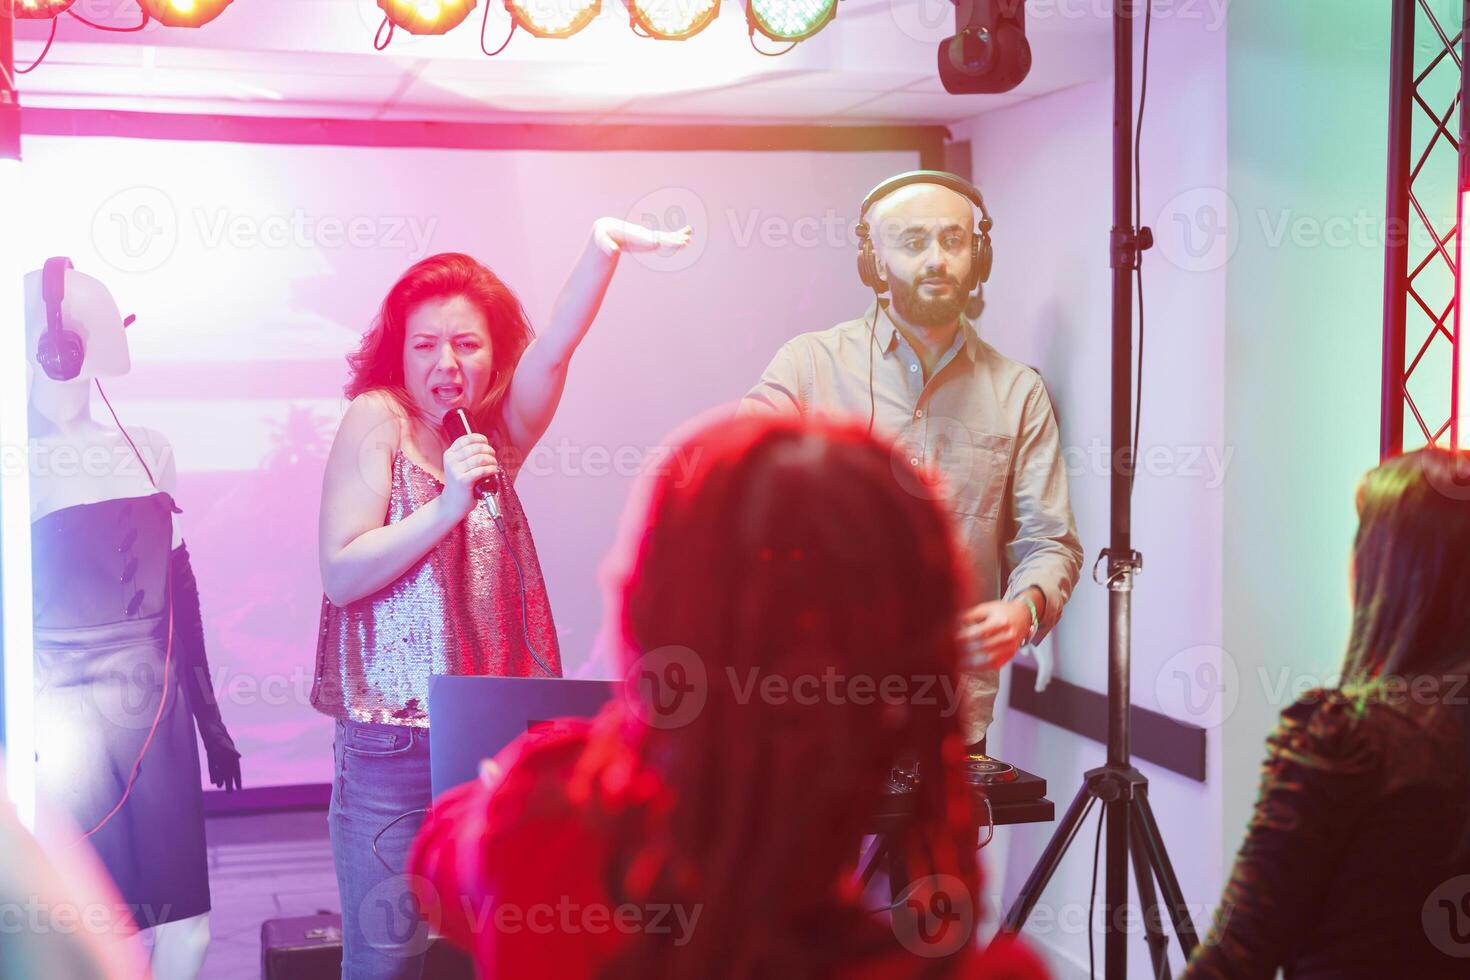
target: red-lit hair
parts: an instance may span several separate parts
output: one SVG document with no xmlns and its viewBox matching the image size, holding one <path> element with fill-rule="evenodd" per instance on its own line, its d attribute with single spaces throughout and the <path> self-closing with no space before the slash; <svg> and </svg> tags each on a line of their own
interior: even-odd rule
<svg viewBox="0 0 1470 980">
<path fill-rule="evenodd" d="M 391 287 L 369 331 L 363 337 L 359 348 L 347 357 L 351 372 L 344 391 L 349 399 L 375 389 L 392 395 L 406 411 L 412 412 L 413 404 L 404 382 L 404 354 L 406 323 L 411 312 L 426 301 L 463 296 L 483 314 L 488 325 L 492 367 L 491 381 L 485 396 L 471 411 L 478 431 L 485 431 L 500 422 L 500 409 L 519 361 L 534 335 L 522 305 L 512 290 L 487 267 L 464 253 L 441 253 L 427 257 L 409 268 Z"/>
<path fill-rule="evenodd" d="M 962 573 L 947 517 L 931 497 L 899 483 L 889 450 L 858 427 L 742 418 L 705 426 L 675 451 L 693 470 L 670 467 L 652 487 L 647 518 L 623 585 L 622 634 L 630 658 L 671 645 L 690 648 L 705 668 L 709 698 L 689 724 L 667 731 L 643 724 L 630 710 L 619 732 L 604 729 L 586 756 L 589 767 L 655 770 L 668 791 L 663 804 L 613 816 L 619 867 L 609 872 L 613 900 L 701 904 L 700 926 L 681 947 L 665 935 L 641 934 L 602 973 L 605 978 L 827 976 L 893 942 L 893 936 L 858 909 L 852 892 L 859 846 L 879 805 L 891 765 L 903 754 L 918 758 L 923 777 L 908 842 L 913 878 L 936 872 L 956 876 L 976 899 L 979 883 L 969 797 L 958 775 L 963 750 L 957 719 L 934 684 L 935 701 L 891 707 L 844 697 L 803 704 L 747 695 L 749 677 L 824 675 L 908 678 L 912 695 L 925 678 L 955 681 L 958 652 L 955 627 L 963 593 Z"/>
</svg>

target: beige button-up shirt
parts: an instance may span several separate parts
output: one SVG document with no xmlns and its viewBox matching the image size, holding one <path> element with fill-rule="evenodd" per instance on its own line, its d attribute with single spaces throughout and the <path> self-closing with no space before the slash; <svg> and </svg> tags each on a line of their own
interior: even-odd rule
<svg viewBox="0 0 1470 980">
<path fill-rule="evenodd" d="M 1081 572 L 1082 553 L 1073 518 L 1056 419 L 1045 387 L 1037 371 L 1006 358 L 981 339 L 963 317 L 954 342 L 926 382 L 917 353 L 884 312 L 869 331 L 875 311 L 871 305 L 864 316 L 824 331 L 801 334 L 784 345 L 742 403 L 741 412 L 771 411 L 842 417 L 866 425 L 871 413 L 874 433 L 894 442 L 898 466 L 931 468 L 943 477 L 946 504 L 973 569 L 971 602 L 1016 597 L 1033 585 L 1045 595 L 1038 640 L 1056 624 Z M 970 673 L 964 682 L 964 732 L 969 743 L 980 741 L 992 718 L 999 673 L 993 670 Z"/>
</svg>

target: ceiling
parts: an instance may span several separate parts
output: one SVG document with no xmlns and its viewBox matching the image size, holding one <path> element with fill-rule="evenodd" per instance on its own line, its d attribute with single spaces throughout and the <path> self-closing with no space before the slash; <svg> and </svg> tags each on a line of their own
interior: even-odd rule
<svg viewBox="0 0 1470 980">
<path fill-rule="evenodd" d="M 539 39 L 518 31 L 502 54 L 489 59 L 480 51 L 480 28 L 489 5 L 485 44 L 492 52 L 504 40 L 510 23 L 501 0 L 483 0 L 468 20 L 443 37 L 416 37 L 398 31 L 385 51 L 374 51 L 372 39 L 383 17 L 374 0 L 236 0 L 217 19 L 199 30 L 164 28 L 155 23 L 136 33 L 107 33 L 62 15 L 54 44 L 41 67 L 18 78 L 22 105 L 38 107 L 396 120 L 616 122 L 635 123 L 943 124 L 1111 74 L 1111 31 L 1107 1 L 1051 0 L 1030 6 L 1027 25 L 1034 66 L 1024 84 L 1004 95 L 950 96 L 938 82 L 937 44 L 954 31 L 952 0 L 841 0 L 836 17 L 821 32 L 782 57 L 764 58 L 751 49 L 742 2 L 724 0 L 720 14 L 705 32 L 680 43 L 635 37 L 621 0 L 603 0 L 602 12 L 587 29 L 567 40 Z M 90 20 L 124 27 L 140 20 L 134 0 L 77 0 L 75 8 Z M 48 22 L 17 22 L 16 62 L 27 66 L 39 55 L 50 27 Z M 757 37 L 767 51 L 782 46 Z"/>
</svg>

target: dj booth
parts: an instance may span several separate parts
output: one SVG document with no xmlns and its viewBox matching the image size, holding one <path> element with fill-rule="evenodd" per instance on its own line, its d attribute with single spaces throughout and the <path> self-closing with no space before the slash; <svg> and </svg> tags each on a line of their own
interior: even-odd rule
<svg viewBox="0 0 1470 980">
<path fill-rule="evenodd" d="M 431 678 L 429 701 L 434 723 L 430 730 L 430 756 L 434 795 L 477 777 L 481 760 L 492 757 L 521 734 L 549 725 L 556 718 L 590 718 L 622 690 L 621 682 L 562 679 L 470 676 L 444 676 Z M 1054 821 L 1054 804 L 1046 798 L 1047 784 L 1043 778 L 988 757 L 975 755 L 967 762 L 965 778 L 973 793 L 978 847 L 988 842 L 995 826 Z M 895 896 L 910 882 L 909 871 L 901 861 L 901 850 L 892 846 L 913 813 L 917 774 L 896 766 L 870 829 L 874 837 L 860 865 L 865 887 L 880 870 L 885 870 Z"/>
<path fill-rule="evenodd" d="M 1045 779 L 990 757 L 972 756 L 968 766 L 969 785 L 974 796 L 971 812 L 976 817 L 977 847 L 989 843 L 995 827 L 1018 824 L 1050 822 L 1055 819 L 1054 803 L 1046 797 L 1047 787 Z M 895 846 L 914 811 L 914 792 L 905 775 L 896 771 L 872 823 L 874 837 L 860 863 L 862 884 L 865 888 L 880 870 L 886 873 L 893 896 L 899 896 L 912 880 L 911 870 L 904 862 L 902 849 Z"/>
<path fill-rule="evenodd" d="M 545 728 L 564 718 L 590 718 L 621 691 L 619 682 L 561 679 L 444 676 L 431 679 L 429 698 L 434 723 L 430 729 L 431 777 L 435 796 L 479 776 L 481 761 L 493 756 L 523 733 Z M 336 980 L 341 962 L 341 916 L 325 913 L 312 916 L 269 920 L 262 926 L 262 980 Z M 965 776 L 973 794 L 977 846 L 987 843 L 995 826 L 1054 821 L 1054 808 L 1044 779 L 987 757 L 971 756 Z M 859 864 L 864 888 L 882 871 L 886 874 L 895 898 L 909 887 L 912 871 L 903 859 L 904 849 L 896 845 L 914 812 L 917 772 L 896 765 L 871 825 L 872 838 Z M 469 959 L 436 937 L 430 944 L 425 974 L 447 980 L 469 980 L 475 975 Z"/>
</svg>

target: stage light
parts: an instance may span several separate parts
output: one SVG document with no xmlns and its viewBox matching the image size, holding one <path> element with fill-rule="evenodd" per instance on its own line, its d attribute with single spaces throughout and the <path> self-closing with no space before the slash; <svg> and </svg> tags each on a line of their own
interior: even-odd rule
<svg viewBox="0 0 1470 980">
<path fill-rule="evenodd" d="M 57 16 L 73 5 L 76 0 L 15 0 L 13 7 L 14 16 L 18 19 L 47 19 Z"/>
<path fill-rule="evenodd" d="M 232 0 L 138 0 L 139 5 L 150 18 L 170 27 L 184 27 L 189 28 L 202 26 L 218 17 Z"/>
<path fill-rule="evenodd" d="M 464 21 L 476 4 L 476 0 L 378 0 L 378 5 L 395 26 L 415 35 L 444 34 Z"/>
<path fill-rule="evenodd" d="M 506 9 L 521 29 L 537 37 L 546 38 L 562 38 L 571 36 L 584 28 L 600 13 L 601 0 L 505 0 Z"/>
<path fill-rule="evenodd" d="M 668 40 L 682 40 L 693 36 L 706 28 L 719 12 L 719 0 L 626 0 L 634 31 L 641 30 L 653 38 Z"/>
<path fill-rule="evenodd" d="M 837 0 L 747 0 L 747 20 L 751 28 L 776 41 L 797 41 L 810 37 L 826 25 L 835 15 Z"/>
<path fill-rule="evenodd" d="M 975 0 L 956 3 L 956 34 L 941 43 L 938 50 L 938 65 L 940 77 L 946 91 L 957 94 L 1000 93 L 1016 88 L 1029 72 L 1032 59 L 1031 50 L 1025 34 L 1025 10 L 1023 0 Z"/>
</svg>

